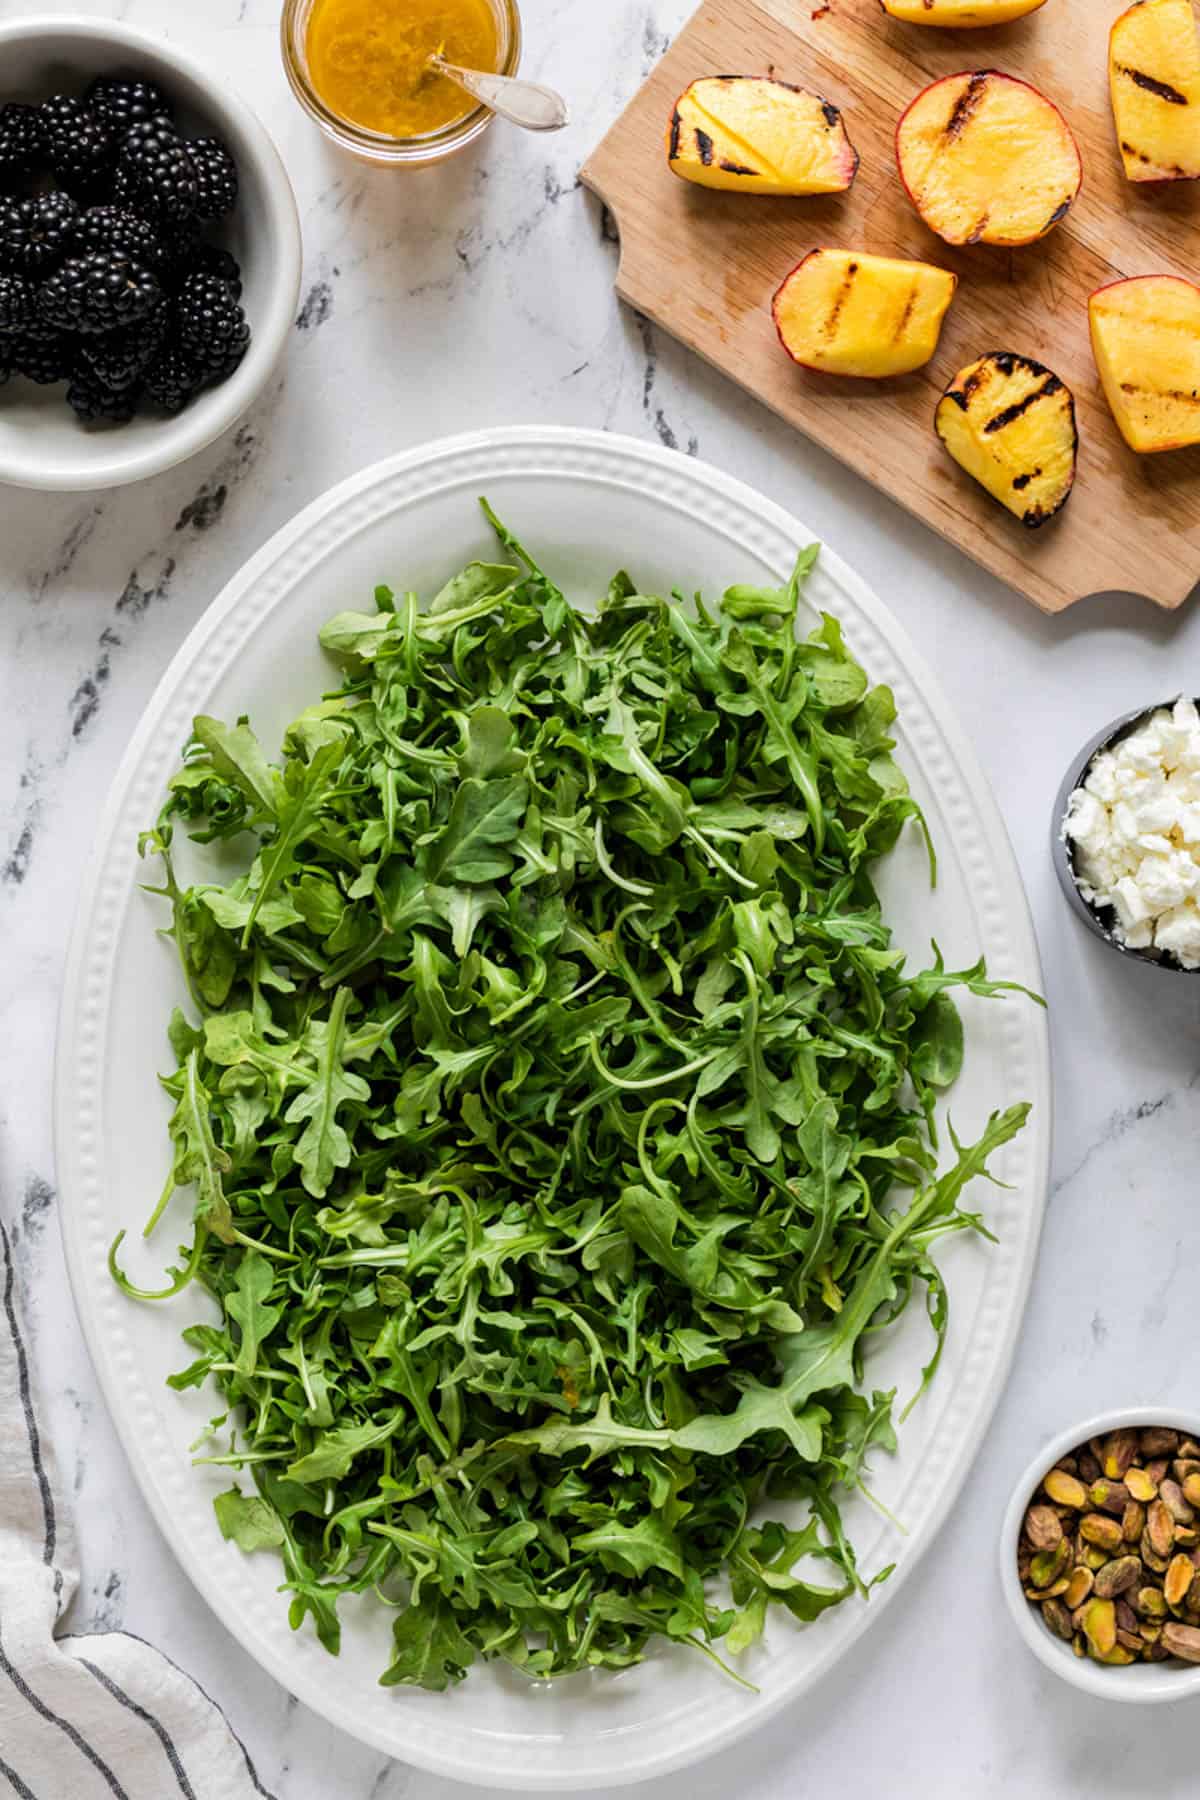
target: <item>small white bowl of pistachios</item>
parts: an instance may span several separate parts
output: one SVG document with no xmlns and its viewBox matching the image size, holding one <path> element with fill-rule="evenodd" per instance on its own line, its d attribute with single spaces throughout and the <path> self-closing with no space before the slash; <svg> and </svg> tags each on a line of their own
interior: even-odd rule
<svg viewBox="0 0 1200 1800">
<path fill-rule="evenodd" d="M 1013 1620 L 1028 1646 L 1050 1671 L 1102 1700 L 1153 1704 L 1200 1696 L 1200 1414 L 1143 1408 L 1102 1413 L 1060 1434 L 1040 1451 L 1017 1482 L 1005 1516 L 1000 1547 L 1001 1581 Z"/>
</svg>

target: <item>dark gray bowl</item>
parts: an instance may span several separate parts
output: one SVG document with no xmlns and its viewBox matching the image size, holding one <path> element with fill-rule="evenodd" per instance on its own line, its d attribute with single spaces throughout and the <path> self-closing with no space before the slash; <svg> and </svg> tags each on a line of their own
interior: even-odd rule
<svg viewBox="0 0 1200 1800">
<path fill-rule="evenodd" d="M 1100 751 L 1111 747 L 1130 734 L 1156 712 L 1173 707 L 1179 695 L 1169 700 L 1156 702 L 1120 717 L 1091 739 L 1072 762 L 1058 792 L 1052 823 L 1052 856 L 1059 883 L 1070 907 L 1089 929 L 1112 949 L 1126 958 L 1155 966 L 1170 972 L 1191 975 L 1200 974 L 1200 970 L 1185 969 L 1172 957 L 1153 949 L 1132 948 L 1114 936 L 1115 916 L 1111 908 L 1095 908 L 1084 899 L 1076 883 L 1073 847 L 1063 832 L 1070 795 L 1082 782 L 1093 759 Z"/>
</svg>

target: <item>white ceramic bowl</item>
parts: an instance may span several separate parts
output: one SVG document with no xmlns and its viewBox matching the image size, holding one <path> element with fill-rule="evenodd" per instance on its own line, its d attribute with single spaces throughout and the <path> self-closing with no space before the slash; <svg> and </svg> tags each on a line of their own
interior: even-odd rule
<svg viewBox="0 0 1200 1800">
<path fill-rule="evenodd" d="M 1109 1667 L 1075 1655 L 1070 1645 L 1055 1636 L 1043 1622 L 1038 1611 L 1025 1597 L 1017 1575 L 1017 1551 L 1023 1516 L 1045 1474 L 1058 1460 L 1089 1439 L 1123 1427 L 1170 1426 L 1200 1440 L 1200 1414 L 1155 1407 L 1111 1411 L 1086 1419 L 1049 1441 L 1027 1467 L 1015 1487 L 1005 1515 L 1000 1542 L 1000 1577 L 1009 1610 L 1022 1638 L 1047 1669 L 1078 1688 L 1106 1701 L 1153 1705 L 1200 1696 L 1200 1666 L 1188 1667 L 1177 1662 Z"/>
<path fill-rule="evenodd" d="M 1171 709 L 1180 696 L 1176 694 L 1123 715 L 1093 736 L 1073 760 L 1066 773 L 1056 798 L 1051 835 L 1051 846 L 1056 875 L 1069 907 L 1090 931 L 1127 960 L 1139 962 L 1169 974 L 1199 974 L 1199 970 L 1187 968 L 1156 950 L 1131 948 L 1114 933 L 1115 916 L 1110 909 L 1100 909 L 1085 901 L 1076 880 L 1074 848 L 1064 829 L 1071 795 L 1084 782 L 1093 761 L 1100 751 L 1113 747 L 1156 712 Z"/>
<path fill-rule="evenodd" d="M 187 135 L 214 133 L 228 144 L 238 163 L 242 186 L 236 212 L 207 234 L 230 249 L 243 266 L 244 304 L 254 335 L 245 359 L 229 380 L 203 392 L 177 417 L 139 416 L 123 426 L 86 428 L 66 405 L 62 386 L 43 388 L 19 379 L 0 389 L 0 482 L 37 489 L 86 490 L 124 485 L 159 473 L 194 455 L 234 424 L 260 393 L 278 359 L 296 313 L 301 267 L 301 238 L 294 197 L 279 155 L 261 123 L 225 77 L 165 40 L 102 17 L 48 16 L 23 17 L 0 25 L 0 102 L 41 99 L 57 91 L 80 92 L 97 73 L 128 73 L 152 77 L 168 90 Z"/>
</svg>

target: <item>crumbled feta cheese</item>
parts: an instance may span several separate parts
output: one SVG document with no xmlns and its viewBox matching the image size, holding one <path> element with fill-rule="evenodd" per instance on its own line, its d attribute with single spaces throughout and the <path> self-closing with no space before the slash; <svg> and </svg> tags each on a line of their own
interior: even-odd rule
<svg viewBox="0 0 1200 1800">
<path fill-rule="evenodd" d="M 1114 936 L 1132 948 L 1158 948 L 1189 968 L 1200 967 L 1200 713 L 1192 699 L 1180 699 L 1171 710 L 1162 708 L 1116 745 L 1097 753 L 1082 784 L 1070 797 L 1063 831 L 1073 846 L 1076 883 L 1088 904 L 1115 912 Z"/>
<path fill-rule="evenodd" d="M 1160 950 L 1173 954 L 1185 968 L 1200 968 L 1200 910 L 1190 901 L 1158 917 L 1155 926 L 1155 943 Z"/>
</svg>

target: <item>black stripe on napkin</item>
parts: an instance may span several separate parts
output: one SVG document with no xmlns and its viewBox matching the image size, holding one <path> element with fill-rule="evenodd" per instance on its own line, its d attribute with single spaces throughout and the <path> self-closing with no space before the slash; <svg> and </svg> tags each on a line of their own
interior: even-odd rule
<svg viewBox="0 0 1200 1800">
<path fill-rule="evenodd" d="M 11 1681 L 16 1689 L 38 1714 L 61 1731 L 97 1770 L 117 1800 L 129 1800 L 129 1796 L 109 1766 L 70 1721 L 55 1713 L 29 1686 L 8 1658 L 0 1641 L 0 1669 Z"/>
<path fill-rule="evenodd" d="M 82 1656 L 77 1661 L 88 1670 L 113 1698 L 148 1726 L 159 1739 L 180 1789 L 186 1800 L 196 1800 L 196 1796 L 173 1741 L 165 1728 L 156 1717 L 124 1691 L 99 1667 Z"/>
<path fill-rule="evenodd" d="M 37 1797 L 14 1770 L 0 1758 L 0 1772 L 10 1783 L 19 1800 L 37 1800 Z"/>
<path fill-rule="evenodd" d="M 33 1467 L 40 1491 L 44 1520 L 43 1562 L 47 1566 L 52 1565 L 56 1548 L 57 1528 L 53 1496 L 41 1455 L 40 1440 L 32 1403 L 27 1356 L 16 1315 L 14 1300 L 14 1273 L 9 1240 L 4 1224 L 0 1221 L 0 1241 L 6 1266 L 3 1305 L 16 1356 L 19 1392 L 27 1430 Z"/>
<path fill-rule="evenodd" d="M 133 1638 L 150 1649 L 194 1687 L 219 1716 L 243 1756 L 249 1778 L 256 1793 L 264 1800 L 277 1800 L 277 1796 L 262 1785 L 247 1747 L 233 1727 L 223 1709 L 191 1673 L 183 1669 L 158 1646 L 150 1643 L 135 1633 L 125 1630 L 123 1635 Z"/>
</svg>

